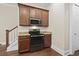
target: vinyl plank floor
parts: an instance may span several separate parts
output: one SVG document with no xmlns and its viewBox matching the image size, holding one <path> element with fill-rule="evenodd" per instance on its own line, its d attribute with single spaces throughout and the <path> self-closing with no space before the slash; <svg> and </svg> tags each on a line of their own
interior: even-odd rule
<svg viewBox="0 0 79 59">
<path fill-rule="evenodd" d="M 51 48 L 46 48 L 39 51 L 31 52 L 30 52 L 19 54 L 18 51 L 16 51 L 6 52 L 5 48 L 4 50 L 0 50 L 0 56 L 61 56 L 61 55 Z"/>
</svg>

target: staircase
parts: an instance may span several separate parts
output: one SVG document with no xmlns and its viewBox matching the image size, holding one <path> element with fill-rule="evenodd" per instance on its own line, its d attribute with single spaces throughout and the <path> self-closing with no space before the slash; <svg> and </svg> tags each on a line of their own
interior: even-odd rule
<svg viewBox="0 0 79 59">
<path fill-rule="evenodd" d="M 6 47 L 7 51 L 19 50 L 18 49 L 18 26 L 15 27 L 10 30 L 6 30 Z"/>
</svg>

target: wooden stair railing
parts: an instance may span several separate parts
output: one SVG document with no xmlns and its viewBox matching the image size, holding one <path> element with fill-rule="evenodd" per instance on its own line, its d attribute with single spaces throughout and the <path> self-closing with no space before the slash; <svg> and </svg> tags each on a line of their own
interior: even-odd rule
<svg viewBox="0 0 79 59">
<path fill-rule="evenodd" d="M 6 30 L 6 49 L 9 45 L 9 33 L 15 29 L 19 27 L 17 26 L 15 27 L 10 30 Z"/>
<path fill-rule="evenodd" d="M 9 30 L 6 30 L 6 47 L 10 46 L 9 45 Z"/>
</svg>

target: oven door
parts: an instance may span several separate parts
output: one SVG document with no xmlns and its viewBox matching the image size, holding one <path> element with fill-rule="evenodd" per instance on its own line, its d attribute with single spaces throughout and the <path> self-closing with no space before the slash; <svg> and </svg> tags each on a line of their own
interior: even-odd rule
<svg viewBox="0 0 79 59">
<path fill-rule="evenodd" d="M 43 49 L 44 44 L 43 35 L 31 35 L 30 46 L 30 50 L 32 51 L 36 51 L 42 49 Z"/>
</svg>

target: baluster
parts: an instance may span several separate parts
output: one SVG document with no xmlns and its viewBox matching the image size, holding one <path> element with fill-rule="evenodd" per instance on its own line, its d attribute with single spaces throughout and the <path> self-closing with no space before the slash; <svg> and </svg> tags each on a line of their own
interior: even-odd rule
<svg viewBox="0 0 79 59">
<path fill-rule="evenodd" d="M 6 48 L 11 44 L 15 42 L 15 40 L 17 40 L 16 36 L 17 38 L 17 31 L 16 30 L 18 29 L 15 29 L 19 27 L 17 26 L 15 27 L 14 28 L 10 30 L 6 30 Z"/>
</svg>

